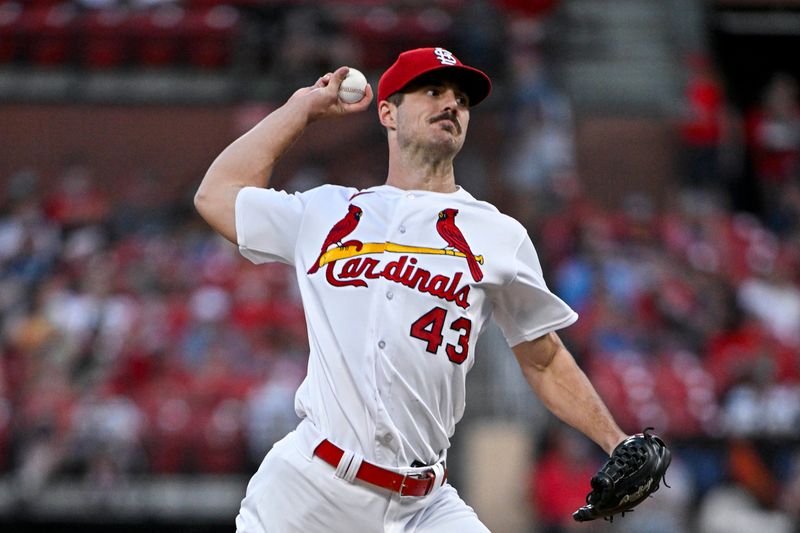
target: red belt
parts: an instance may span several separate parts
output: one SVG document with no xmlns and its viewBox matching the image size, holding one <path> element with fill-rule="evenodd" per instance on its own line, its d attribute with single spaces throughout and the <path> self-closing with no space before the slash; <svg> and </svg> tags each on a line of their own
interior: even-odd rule
<svg viewBox="0 0 800 533">
<path fill-rule="evenodd" d="M 402 474 L 382 468 L 364 461 L 356 474 L 356 478 L 366 482 L 398 493 L 402 496 L 424 496 L 430 493 L 437 481 L 433 470 L 417 473 Z M 328 440 L 323 440 L 313 453 L 336 469 L 345 452 Z M 448 473 L 444 468 L 444 479 Z M 439 479 L 439 484 L 445 481 Z"/>
</svg>

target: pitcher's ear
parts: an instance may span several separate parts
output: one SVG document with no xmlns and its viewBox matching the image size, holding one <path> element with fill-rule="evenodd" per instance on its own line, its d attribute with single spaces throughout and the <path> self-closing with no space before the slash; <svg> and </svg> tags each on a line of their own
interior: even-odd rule
<svg viewBox="0 0 800 533">
<path fill-rule="evenodd" d="M 384 100 L 379 103 L 378 108 L 379 119 L 382 126 L 389 129 L 395 129 L 396 127 L 397 106 L 386 100 Z"/>
</svg>

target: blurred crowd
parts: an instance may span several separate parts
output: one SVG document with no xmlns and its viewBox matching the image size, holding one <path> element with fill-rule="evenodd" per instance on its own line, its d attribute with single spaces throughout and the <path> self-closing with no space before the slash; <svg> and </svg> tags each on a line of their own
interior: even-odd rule
<svg viewBox="0 0 800 533">
<path fill-rule="evenodd" d="M 633 432 L 652 425 L 669 438 L 678 451 L 668 481 L 679 489 L 659 496 L 659 504 L 621 526 L 624 531 L 794 532 L 800 520 L 800 192 L 800 94 L 797 80 L 785 73 L 774 73 L 750 108 L 735 109 L 709 57 L 690 57 L 682 114 L 673 117 L 679 157 L 674 182 L 658 201 L 634 192 L 620 201 L 617 210 L 604 207 L 580 192 L 580 180 L 564 179 L 564 172 L 554 172 L 525 199 L 534 205 L 520 209 L 517 202 L 509 206 L 525 216 L 555 292 L 580 313 L 582 319 L 562 333 L 625 430 Z M 531 501 L 546 532 L 572 531 L 568 510 L 583 501 L 586 486 L 573 486 L 570 480 L 588 477 L 600 460 L 586 448 L 586 442 L 558 425 L 540 433 L 540 455 L 531 478 Z"/>
<path fill-rule="evenodd" d="M 51 474 L 78 475 L 112 483 L 116 475 L 141 473 L 238 472 L 258 463 L 269 446 L 296 424 L 292 394 L 305 373 L 306 344 L 303 315 L 290 270 L 277 265 L 258 269 L 239 259 L 235 248 L 210 233 L 183 206 L 184 190 L 172 197 L 164 183 L 142 175 L 117 191 L 103 190 L 89 168 L 77 162 L 64 169 L 49 188 L 36 173 L 22 172 L 10 177 L 0 227 L 2 331 L 0 469 L 17 472 L 22 489 L 34 493 Z"/>
<path fill-rule="evenodd" d="M 708 522 L 704 531 L 752 531 L 747 517 L 762 516 L 761 531 L 788 531 L 800 517 L 800 216 L 800 100 L 796 78 L 777 72 L 750 109 L 733 110 L 711 59 L 695 55 L 688 60 L 684 111 L 673 119 L 682 162 L 664 199 L 632 194 L 611 208 L 591 199 L 583 191 L 575 154 L 574 117 L 568 98 L 549 79 L 537 13 L 554 2 L 449 2 L 399 2 L 397 9 L 371 5 L 344 35 L 331 24 L 333 11 L 298 8 L 282 19 L 280 32 L 261 38 L 280 40 L 280 61 L 268 66 L 294 86 L 294 80 L 337 64 L 386 65 L 386 55 L 411 35 L 404 20 L 411 17 L 480 66 L 492 63 L 506 101 L 483 117 L 505 123 L 502 152 L 473 151 L 459 176 L 465 187 L 527 224 L 551 287 L 582 316 L 562 334 L 625 430 L 634 432 L 649 424 L 677 444 L 676 483 L 703 498 L 676 502 Z M 281 265 L 252 266 L 201 222 L 190 207 L 194 187 L 145 168 L 112 186 L 95 172 L 90 161 L 76 159 L 57 169 L 27 168 L 0 177 L 0 469 L 18 482 L 20 497 L 34 497 L 53 476 L 80 477 L 108 487 L 134 474 L 252 472 L 270 446 L 296 424 L 292 395 L 304 375 L 307 350 L 304 316 L 291 270 Z M 569 486 L 568 479 L 587 479 L 592 457 L 571 436 L 544 429 L 530 498 L 548 532 L 568 529 L 562 518 L 583 499 L 585 486 Z M 502 51 L 496 34 L 457 36 L 447 31 L 457 19 L 503 17 L 502 9 L 531 9 L 525 16 L 509 17 Z M 287 187 L 301 189 L 326 181 L 326 168 L 297 174 Z M 82 1 L 87 9 L 124 3 Z M 682 528 L 679 515 L 665 526 L 667 532 Z"/>
</svg>

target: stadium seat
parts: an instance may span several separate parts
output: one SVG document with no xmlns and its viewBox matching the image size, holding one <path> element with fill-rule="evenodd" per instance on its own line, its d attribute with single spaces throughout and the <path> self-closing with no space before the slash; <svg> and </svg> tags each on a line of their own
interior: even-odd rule
<svg viewBox="0 0 800 533">
<path fill-rule="evenodd" d="M 129 23 L 130 15 L 126 9 L 102 9 L 88 12 L 80 20 L 80 60 L 83 66 L 94 69 L 102 69 L 118 67 L 125 64 L 129 55 L 129 41 L 126 34 L 125 29 Z"/>
<path fill-rule="evenodd" d="M 75 35 L 76 23 L 78 18 L 77 8 L 72 4 L 66 3 L 52 5 L 28 7 L 24 10 L 20 24 L 26 59 L 32 64 L 42 66 L 52 66 L 65 64 L 72 59 L 72 42 Z"/>
<path fill-rule="evenodd" d="M 131 39 L 134 59 L 140 66 L 149 67 L 162 67 L 178 65 L 182 58 L 181 36 L 186 18 L 186 12 L 183 8 L 176 5 L 163 5 L 145 11 L 132 14 L 129 20 L 128 33 Z"/>
<path fill-rule="evenodd" d="M 214 7 L 204 8 L 197 8 L 190 11 L 186 18 L 185 36 L 188 40 L 187 47 L 189 63 L 193 66 L 206 69 L 222 68 L 230 65 L 240 20 L 240 14 L 236 8 L 226 5 L 219 5 Z"/>
</svg>

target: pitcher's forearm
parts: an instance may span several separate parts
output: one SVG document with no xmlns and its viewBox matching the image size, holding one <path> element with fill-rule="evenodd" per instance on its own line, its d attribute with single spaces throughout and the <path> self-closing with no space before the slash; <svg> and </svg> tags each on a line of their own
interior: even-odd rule
<svg viewBox="0 0 800 533">
<path fill-rule="evenodd" d="M 347 103 L 338 99 L 338 90 L 348 71 L 348 67 L 341 67 L 334 72 L 320 77 L 314 85 L 298 89 L 285 104 L 271 113 L 249 131 L 240 137 L 219 154 L 207 171 L 194 198 L 195 207 L 212 228 L 232 242 L 236 244 L 235 207 L 237 195 L 242 188 L 250 186 L 267 187 L 276 163 L 297 139 L 308 124 L 313 120 L 365 111 L 374 96 L 368 84 L 365 95 L 359 102 Z"/>
<path fill-rule="evenodd" d="M 532 364 L 530 359 L 526 359 L 524 348 L 515 351 L 524 375 L 531 387 L 547 408 L 561 420 L 583 433 L 609 453 L 627 436 L 617 425 L 607 407 L 587 377 L 577 364 L 567 349 L 560 343 L 554 349 L 554 353 L 546 365 Z"/>
<path fill-rule="evenodd" d="M 267 116 L 254 127 L 223 150 L 209 168 L 198 192 L 200 194 L 204 187 L 211 187 L 221 185 L 267 187 L 275 164 L 278 160 L 300 136 L 309 121 L 307 106 L 303 100 L 290 100 Z"/>
<path fill-rule="evenodd" d="M 194 200 L 197 210 L 212 227 L 230 241 L 236 243 L 235 222 L 233 208 L 238 192 L 246 186 L 267 187 L 275 164 L 301 134 L 308 122 L 308 111 L 304 107 L 304 102 L 292 99 L 266 117 L 253 128 L 231 144 L 220 153 L 208 169 L 199 187 Z"/>
</svg>

